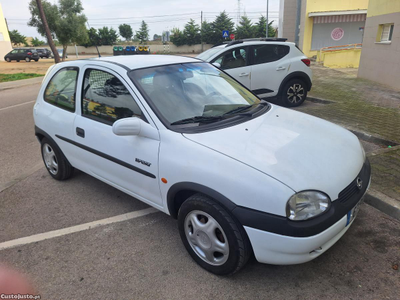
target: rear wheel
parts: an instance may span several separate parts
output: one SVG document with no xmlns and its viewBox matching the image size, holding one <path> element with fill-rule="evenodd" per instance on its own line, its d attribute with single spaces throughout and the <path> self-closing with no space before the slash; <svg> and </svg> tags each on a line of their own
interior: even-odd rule
<svg viewBox="0 0 400 300">
<path fill-rule="evenodd" d="M 40 59 L 36 59 L 35 62 L 38 62 L 39 60 Z"/>
<path fill-rule="evenodd" d="M 26 57 L 25 60 L 26 62 L 30 62 L 32 60 L 28 57 Z"/>
<path fill-rule="evenodd" d="M 41 142 L 41 147 L 42 157 L 45 165 L 49 173 L 54 179 L 59 180 L 65 180 L 71 177 L 74 169 L 69 163 L 59 149 L 57 145 L 56 145 L 51 141 L 44 137 Z"/>
<path fill-rule="evenodd" d="M 287 82 L 283 88 L 281 92 L 281 100 L 285 106 L 291 107 L 295 107 L 301 105 L 305 100 L 307 96 L 307 89 L 306 85 L 304 81 L 300 79 L 292 79 Z"/>
<path fill-rule="evenodd" d="M 178 218 L 178 225 L 181 238 L 185 247 L 193 259 L 203 268 L 212 273 L 219 275 L 229 275 L 234 273 L 241 269 L 249 259 L 251 252 L 251 246 L 244 228 L 235 220 L 231 216 L 223 207 L 209 198 L 201 194 L 195 194 L 186 200 L 179 209 Z"/>
<path fill-rule="evenodd" d="M 20 60 L 15 60 L 18 62 L 20 62 Z"/>
</svg>

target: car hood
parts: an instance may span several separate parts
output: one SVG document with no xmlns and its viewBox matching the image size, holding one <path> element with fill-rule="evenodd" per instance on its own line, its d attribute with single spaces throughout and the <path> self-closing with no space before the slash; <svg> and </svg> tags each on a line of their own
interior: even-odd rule
<svg viewBox="0 0 400 300">
<path fill-rule="evenodd" d="M 332 200 L 336 200 L 340 191 L 344 189 L 357 175 L 361 169 L 364 162 L 363 152 L 357 137 L 346 129 L 318 118 L 302 113 L 276 106 L 272 106 L 270 111 L 259 117 L 235 126 L 214 131 L 196 134 L 183 134 L 186 138 L 254 168 L 267 175 L 272 177 L 286 185 L 295 191 L 312 190 L 322 191 L 329 195 Z"/>
</svg>

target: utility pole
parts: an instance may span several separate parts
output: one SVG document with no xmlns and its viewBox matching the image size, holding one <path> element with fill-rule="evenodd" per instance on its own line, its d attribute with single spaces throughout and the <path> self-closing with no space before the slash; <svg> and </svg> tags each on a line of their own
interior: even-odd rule
<svg viewBox="0 0 400 300">
<path fill-rule="evenodd" d="M 59 63 L 60 62 L 60 58 L 57 50 L 54 44 L 54 42 L 51 35 L 50 29 L 49 29 L 46 17 L 44 13 L 43 7 L 41 1 L 42 0 L 36 0 L 37 5 L 39 12 L 39 14 L 43 24 L 45 30 L 48 43 L 53 53 L 54 57 L 55 63 Z"/>
<path fill-rule="evenodd" d="M 203 23 L 203 11 L 201 11 L 201 27 L 200 25 L 201 33 L 201 52 L 203 52 L 203 30 L 202 31 Z"/>
<path fill-rule="evenodd" d="M 269 27 L 269 16 L 268 18 L 269 10 L 269 0 L 267 0 L 266 15 L 266 38 L 270 37 L 269 36 L 269 31 L 268 33 L 269 29 L 268 31 Z"/>
</svg>

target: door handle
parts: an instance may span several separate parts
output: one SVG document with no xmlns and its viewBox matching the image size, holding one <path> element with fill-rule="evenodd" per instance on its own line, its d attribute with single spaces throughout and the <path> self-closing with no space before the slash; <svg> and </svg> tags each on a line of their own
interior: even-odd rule
<svg viewBox="0 0 400 300">
<path fill-rule="evenodd" d="M 76 134 L 81 137 L 83 138 L 85 137 L 85 133 L 84 129 L 77 127 L 76 130 Z"/>
<path fill-rule="evenodd" d="M 249 73 L 241 73 L 240 72 L 239 77 L 242 77 L 249 76 Z"/>
<path fill-rule="evenodd" d="M 277 67 L 276 70 L 279 71 L 287 69 L 285 68 L 287 67 L 279 66 L 281 67 Z"/>
</svg>

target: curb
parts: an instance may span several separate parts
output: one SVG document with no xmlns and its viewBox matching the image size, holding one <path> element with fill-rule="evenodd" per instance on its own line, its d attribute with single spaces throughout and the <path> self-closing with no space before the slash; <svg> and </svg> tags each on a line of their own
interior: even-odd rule
<svg viewBox="0 0 400 300">
<path fill-rule="evenodd" d="M 306 101 L 308 100 L 308 101 L 316 103 L 325 104 L 331 104 L 336 103 L 335 101 L 319 98 L 314 97 L 310 96 L 307 96 Z"/>
<path fill-rule="evenodd" d="M 373 190 L 369 190 L 365 196 L 364 201 L 368 204 L 386 214 L 400 221 L 400 204 L 395 200 L 379 192 Z"/>
<path fill-rule="evenodd" d="M 27 79 L 11 81 L 2 83 L 0 83 L 0 91 L 12 89 L 21 87 L 26 86 L 37 84 L 42 82 L 43 78 L 45 75 L 42 76 L 28 79 Z"/>
</svg>

